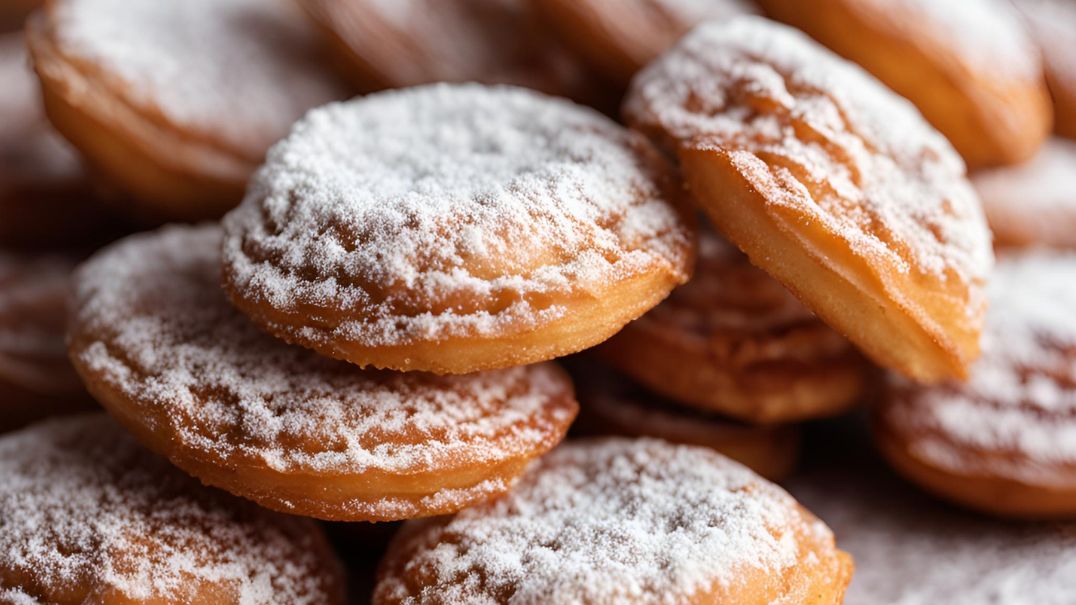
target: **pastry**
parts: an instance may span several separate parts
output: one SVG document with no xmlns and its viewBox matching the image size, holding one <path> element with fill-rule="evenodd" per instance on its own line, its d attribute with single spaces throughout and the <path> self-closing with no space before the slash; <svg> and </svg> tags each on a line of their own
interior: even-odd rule
<svg viewBox="0 0 1076 605">
<path fill-rule="evenodd" d="M 1076 248 L 1076 142 L 1061 138 L 1050 138 L 1032 160 L 1024 164 L 978 172 L 972 175 L 972 182 L 981 197 L 988 222 L 993 232 L 995 245 L 1019 247 L 1037 245 L 1070 248 Z"/>
<path fill-rule="evenodd" d="M 7 605 L 53 604 L 58 605 L 112 605 L 189 603 L 203 605 L 259 604 L 266 605 L 344 605 L 344 572 L 315 523 L 269 511 L 200 484 L 140 446 L 102 413 L 49 421 L 0 439 L 0 603 Z"/>
<path fill-rule="evenodd" d="M 684 405 L 754 423 L 783 423 L 839 414 L 864 401 L 876 373 L 854 346 L 816 317 L 780 283 L 750 263 L 745 255 L 710 229 L 700 230 L 697 269 L 690 283 L 675 290 L 666 301 L 626 327 L 597 349 L 609 362 L 650 389 Z"/>
<path fill-rule="evenodd" d="M 191 220 L 219 217 L 241 200 L 249 176 L 264 159 L 267 148 L 288 132 L 289 126 L 310 108 L 348 96 L 348 91 L 326 65 L 317 33 L 286 0 L 48 0 L 44 10 L 27 23 L 28 43 L 43 90 L 46 112 L 53 125 L 124 195 L 116 197 L 127 213 L 147 221 Z"/>
<path fill-rule="evenodd" d="M 673 167 L 641 137 L 588 108 L 519 88 L 440 84 L 378 94 L 311 112 L 273 152 L 254 180 L 243 204 L 225 218 L 224 261 L 225 284 L 237 306 L 266 330 L 286 340 L 362 366 L 456 374 L 526 364 L 582 350 L 601 342 L 657 303 L 689 277 L 694 257 L 694 224 L 689 212 L 680 206 L 681 184 Z"/>
<path fill-rule="evenodd" d="M 693 197 L 723 234 L 761 268 L 774 276 L 820 317 L 879 364 L 924 381 L 963 376 L 976 356 L 986 302 L 982 289 L 992 264 L 991 242 L 979 202 L 965 176 L 965 166 L 949 144 L 907 103 L 859 68 L 829 52 L 796 30 L 762 19 L 741 16 L 729 22 L 701 25 L 636 77 L 624 103 L 627 122 L 651 136 L 678 159 Z"/>
<path fill-rule="evenodd" d="M 882 405 L 876 412 L 874 426 L 878 447 L 896 470 L 928 491 L 954 503 L 996 515 L 1026 518 L 1076 518 L 1076 391 L 1076 254 L 1034 250 L 1002 255 L 990 285 L 990 309 L 983 337 L 983 353 L 967 383 L 949 383 L 927 387 L 894 378 Z"/>
<path fill-rule="evenodd" d="M 808 2 L 797 0 L 758 0 L 768 15 L 798 28 L 844 57 L 861 65 L 897 93 L 912 101 L 930 123 L 949 139 L 971 168 L 1016 163 L 1031 157 L 1052 128 L 1050 97 L 1044 76 L 1042 59 L 1035 44 L 1022 26 L 1019 15 L 1006 0 L 819 0 Z"/>
<path fill-rule="evenodd" d="M 278 511 L 336 521 L 382 521 L 448 513 L 504 493 L 532 458 L 545 452 L 561 440 L 578 411 L 570 380 L 556 365 L 545 364 L 463 376 L 439 377 L 428 374 L 364 370 L 282 342 L 263 333 L 229 303 L 220 286 L 220 228 L 213 225 L 195 228 L 171 227 L 155 233 L 130 237 L 91 258 L 76 274 L 69 341 L 72 360 L 92 394 L 140 441 L 199 479 Z"/>
<path fill-rule="evenodd" d="M 839 604 L 852 574 L 852 558 L 837 549 L 829 529 L 781 489 L 707 448 L 671 445 L 661 441 L 609 439 L 566 444 L 532 466 L 514 490 L 502 500 L 460 512 L 454 516 L 407 523 L 394 540 L 382 562 L 373 605 L 474 603 L 523 605 L 581 603 L 761 603 Z"/>
<path fill-rule="evenodd" d="M 1024 16 L 1034 39 L 1042 51 L 1048 85 L 1053 99 L 1055 132 L 1063 136 L 1076 138 L 1076 4 L 1070 0 L 1012 0 Z"/>
</svg>

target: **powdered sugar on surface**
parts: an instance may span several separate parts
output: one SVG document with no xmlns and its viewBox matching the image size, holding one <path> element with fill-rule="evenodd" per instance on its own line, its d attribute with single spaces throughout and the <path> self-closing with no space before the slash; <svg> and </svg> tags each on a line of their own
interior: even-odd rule
<svg viewBox="0 0 1076 605">
<path fill-rule="evenodd" d="M 313 25 L 287 0 L 61 0 L 49 5 L 57 45 L 64 55 L 99 66 L 107 78 L 114 78 L 116 93 L 144 112 L 160 112 L 167 120 L 202 137 L 221 140 L 259 160 L 270 145 L 286 134 L 290 125 L 312 107 L 343 98 L 348 94 L 330 69 Z"/>
<path fill-rule="evenodd" d="M 72 354 L 83 369 L 132 400 L 151 430 L 172 437 L 174 444 L 227 466 L 247 462 L 286 472 L 353 473 L 375 470 L 400 473 L 491 464 L 548 449 L 560 439 L 576 411 L 569 381 L 550 363 L 458 376 L 439 377 L 427 374 L 367 371 L 348 363 L 328 359 L 266 335 L 230 304 L 220 285 L 219 245 L 222 233 L 217 225 L 194 228 L 174 227 L 121 241 L 83 266 L 76 276 Z"/>
<path fill-rule="evenodd" d="M 226 591 L 236 603 L 255 605 L 330 605 L 342 601 L 333 583 L 342 581 L 313 522 L 264 511 L 252 504 L 205 487 L 136 444 L 115 422 L 102 414 L 47 422 L 0 439 L 0 575 L 5 577 L 0 600 L 32 605 L 83 600 L 87 591 L 106 596 L 113 590 L 132 602 L 199 602 L 207 590 Z"/>
<path fill-rule="evenodd" d="M 1076 284 L 1076 254 L 1041 250 L 1002 255 L 989 288 L 990 304 L 982 341 L 982 356 L 974 366 L 968 383 L 915 388 L 897 379 L 898 397 L 883 409 L 885 421 L 911 440 L 912 453 L 957 472 L 987 472 L 1014 479 L 1050 483 L 1059 477 L 1071 477 L 1076 466 Z M 982 451 L 1008 454 L 983 458 Z"/>
<path fill-rule="evenodd" d="M 795 502 L 784 492 L 740 465 L 703 448 L 676 446 L 653 440 L 612 439 L 565 444 L 534 464 L 507 497 L 490 504 L 465 510 L 446 521 L 414 526 L 418 533 L 402 541 L 422 545 L 404 565 L 406 575 L 421 574 L 426 585 L 420 592 L 404 583 L 389 563 L 376 590 L 375 598 L 407 603 L 455 603 L 536 605 L 540 603 L 671 604 L 687 603 L 694 594 L 717 583 L 733 583 L 741 569 L 772 570 L 776 573 L 796 565 L 800 553 L 792 532 L 802 520 L 794 511 Z"/>
<path fill-rule="evenodd" d="M 1060 138 L 1048 139 L 1034 158 L 1024 164 L 976 173 L 973 177 L 973 183 L 982 199 L 986 215 L 992 227 L 1002 240 L 1015 239 L 1018 243 L 1027 242 L 1076 247 L 1076 171 L 1076 142 Z"/>
<path fill-rule="evenodd" d="M 672 173 L 655 174 L 656 157 L 643 140 L 590 109 L 521 89 L 472 85 L 436 85 L 383 93 L 313 111 L 270 154 L 267 164 L 255 175 L 245 202 L 225 219 L 224 261 L 229 286 L 241 297 L 285 311 L 312 307 L 323 310 L 332 337 L 372 345 L 391 345 L 463 335 L 502 335 L 506 329 L 530 330 L 564 314 L 556 298 L 569 295 L 597 296 L 610 286 L 649 271 L 683 272 L 692 236 L 660 188 Z M 302 335 L 313 341 L 327 336 L 312 331 Z"/>
<path fill-rule="evenodd" d="M 990 237 L 977 197 L 965 177 L 965 165 L 947 141 L 931 127 L 911 104 L 894 94 L 862 69 L 837 57 L 796 30 L 762 19 L 744 16 L 725 23 L 708 23 L 699 27 L 635 78 L 624 108 L 627 121 L 658 138 L 674 153 L 678 147 L 725 150 L 735 168 L 764 193 L 767 203 L 803 214 L 803 221 L 819 221 L 851 243 L 857 254 L 876 263 L 978 286 L 984 282 L 993 262 Z M 975 299 L 978 288 L 972 286 L 971 316 L 981 313 L 984 301 Z"/>
<path fill-rule="evenodd" d="M 654 9 L 663 12 L 679 24 L 689 27 L 710 19 L 726 19 L 740 15 L 749 14 L 756 14 L 760 12 L 756 5 L 748 0 L 647 0 L 643 3 L 653 5 Z"/>
</svg>

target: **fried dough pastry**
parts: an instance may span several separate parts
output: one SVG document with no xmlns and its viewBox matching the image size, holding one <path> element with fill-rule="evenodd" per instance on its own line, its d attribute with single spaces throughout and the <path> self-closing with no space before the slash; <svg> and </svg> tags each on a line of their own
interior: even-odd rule
<svg viewBox="0 0 1076 605">
<path fill-rule="evenodd" d="M 877 445 L 896 470 L 929 492 L 963 506 L 998 515 L 1025 518 L 1076 517 L 1076 377 L 1076 253 L 1037 250 L 1002 256 L 990 286 L 991 306 L 983 339 L 983 356 L 974 367 L 970 381 L 923 387 L 895 379 L 883 404 L 877 411 L 874 425 Z"/>
<path fill-rule="evenodd" d="M 312 111 L 273 152 L 254 180 L 243 204 L 225 218 L 224 267 L 226 286 L 237 306 L 270 333 L 328 355 L 364 366 L 458 374 L 536 362 L 585 349 L 602 341 L 665 298 L 673 287 L 688 280 L 694 258 L 694 223 L 689 211 L 677 206 L 683 193 L 675 170 L 645 139 L 589 109 L 523 89 L 443 84 L 382 93 Z"/>
<path fill-rule="evenodd" d="M 366 92 L 441 82 L 475 82 L 516 85 L 582 101 L 594 83 L 579 61 L 550 34 L 546 25 L 530 8 L 525 0 L 377 0 L 297 0 L 318 25 L 353 81 Z"/>
<path fill-rule="evenodd" d="M 185 603 L 195 605 L 344 605 L 344 571 L 317 526 L 311 521 L 274 513 L 202 485 L 144 449 L 103 413 L 49 421 L 0 439 L 0 603 L 7 605 L 117 605 Z"/>
<path fill-rule="evenodd" d="M 49 416 L 93 408 L 93 402 L 68 360 L 64 343 L 66 296 L 73 260 L 57 256 L 29 256 L 0 251 L 0 432 L 11 430 Z"/>
<path fill-rule="evenodd" d="M 855 557 L 856 571 L 845 597 L 844 605 L 938 605 L 942 604 L 1041 605 L 1065 605 L 1076 590 L 1076 524 L 1014 523 L 968 513 L 931 499 L 889 472 L 858 429 L 853 436 L 846 430 L 828 431 L 833 422 L 811 426 L 828 430 L 808 434 L 807 443 L 831 443 L 834 451 L 824 460 L 817 460 L 816 451 L 805 452 L 805 468 L 786 484 L 792 495 L 826 522 L 840 538 L 841 547 Z"/>
<path fill-rule="evenodd" d="M 972 175 L 972 182 L 981 197 L 985 213 L 994 235 L 995 245 L 1020 247 L 1038 244 L 1055 247 L 1076 248 L 1076 142 L 1060 138 L 1053 138 L 1048 140 L 1032 160 L 1022 165 L 979 172 Z"/>
<path fill-rule="evenodd" d="M 798 464 L 801 428 L 794 425 L 757 426 L 744 424 L 716 414 L 683 407 L 652 393 L 588 354 L 582 359 L 573 359 L 567 365 L 577 387 L 581 415 L 572 427 L 573 434 L 656 438 L 672 443 L 707 447 L 748 467 L 769 480 L 779 481 L 787 477 Z"/>
<path fill-rule="evenodd" d="M 635 78 L 625 104 L 626 119 L 677 157 L 694 198 L 724 235 L 757 265 L 787 286 L 804 304 L 878 363 L 924 381 L 963 376 L 976 356 L 985 307 L 983 286 L 993 260 L 990 237 L 977 197 L 965 177 L 965 166 L 949 144 L 907 103 L 857 67 L 837 57 L 793 29 L 761 19 L 741 16 L 726 24 L 703 24 Z"/>
<path fill-rule="evenodd" d="M 1062 136 L 1076 138 L 1076 3 L 1069 0 L 1012 0 L 1025 18 L 1034 39 L 1041 49 L 1046 70 L 1046 75 L 1054 106 L 1054 131 Z"/>
<path fill-rule="evenodd" d="M 706 448 L 673 445 L 657 440 L 608 439 L 566 444 L 531 466 L 514 490 L 503 499 L 444 518 L 408 522 L 394 540 L 382 562 L 373 605 L 421 605 L 467 603 L 527 605 L 581 603 L 755 603 L 839 604 L 852 574 L 852 557 L 836 549 L 830 529 L 782 490 L 738 464 Z"/>
<path fill-rule="evenodd" d="M 1020 22 L 1019 15 L 1006 0 L 812 0 L 758 0 L 768 15 L 798 28 L 842 56 L 863 66 L 898 94 L 912 101 L 930 123 L 949 139 L 971 168 L 1017 163 L 1032 156 L 1052 128 L 1050 101 L 1040 54 Z"/>
<path fill-rule="evenodd" d="M 289 126 L 311 107 L 346 97 L 348 93 L 325 63 L 317 33 L 286 0 L 48 0 L 45 9 L 28 23 L 27 34 L 35 68 L 41 80 L 46 111 L 54 126 L 111 182 L 125 193 L 125 211 L 147 220 L 192 220 L 218 217 L 240 201 L 248 178 L 262 161 L 269 146 L 288 132 Z"/>
<path fill-rule="evenodd" d="M 716 412 L 744 421 L 763 424 L 789 422 L 839 414 L 864 401 L 876 372 L 854 346 L 816 317 L 781 284 L 749 262 L 746 256 L 710 229 L 700 230 L 696 273 L 689 283 L 675 290 L 666 301 L 629 325 L 597 349 L 609 362 L 650 389 L 686 406 Z"/>
<path fill-rule="evenodd" d="M 102 235 L 116 230 L 115 220 L 94 198 L 88 176 L 80 159 L 52 129 L 42 111 L 37 81 L 31 70 L 24 37 L 20 34 L 0 35 L 0 141 L 0 248 L 34 248 L 71 247 L 94 242 Z"/>
<path fill-rule="evenodd" d="M 219 226 L 168 228 L 153 234 L 131 237 L 92 258 L 76 274 L 69 344 L 72 359 L 91 392 L 139 440 L 197 478 L 275 510 L 337 521 L 380 521 L 448 513 L 504 493 L 532 458 L 547 451 L 562 439 L 578 410 L 570 380 L 554 363 L 454 377 L 363 370 L 349 363 L 328 359 L 268 336 L 230 305 L 220 287 Z"/>
<path fill-rule="evenodd" d="M 702 22 L 714 19 L 726 19 L 737 15 L 756 14 L 759 9 L 749 0 L 709 0 L 701 2 L 696 0 L 531 0 L 534 4 L 572 47 L 584 57 L 602 74 L 612 81 L 625 87 L 636 72 L 671 46 L 688 31 Z"/>
</svg>

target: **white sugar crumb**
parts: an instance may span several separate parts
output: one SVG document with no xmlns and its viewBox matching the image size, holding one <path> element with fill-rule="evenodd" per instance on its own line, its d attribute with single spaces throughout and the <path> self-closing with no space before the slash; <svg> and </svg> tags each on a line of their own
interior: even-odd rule
<svg viewBox="0 0 1076 605">
<path fill-rule="evenodd" d="M 954 276 L 964 283 L 982 284 L 993 263 L 990 238 L 977 197 L 965 177 L 965 165 L 948 142 L 929 125 L 915 108 L 861 69 L 831 53 L 796 30 L 762 19 L 744 16 L 725 23 L 710 23 L 700 26 L 636 77 L 624 109 L 633 124 L 647 131 L 664 133 L 671 152 L 678 145 L 701 149 L 726 149 L 734 166 L 766 194 L 768 204 L 788 206 L 844 236 L 859 255 L 909 271 L 918 271 L 945 281 Z M 973 287 L 969 314 L 978 315 L 985 301 L 974 299 L 977 288 Z"/>
<path fill-rule="evenodd" d="M 337 601 L 318 532 L 313 523 L 264 511 L 247 502 L 207 488 L 137 445 L 115 422 L 102 414 L 48 422 L 0 439 L 0 572 L 7 577 L 0 600 L 22 604 L 54 603 L 58 594 L 78 594 L 78 590 L 113 591 L 135 602 L 196 602 L 201 591 L 225 590 L 235 602 L 247 605 L 326 605 Z"/>
<path fill-rule="evenodd" d="M 220 285 L 219 226 L 197 228 L 175 227 L 126 239 L 83 265 L 75 280 L 73 355 L 101 381 L 132 399 L 145 416 L 169 424 L 153 428 L 187 447 L 214 454 L 225 466 L 249 460 L 283 472 L 355 473 L 372 470 L 404 473 L 444 465 L 449 469 L 471 464 L 493 464 L 552 446 L 576 411 L 568 382 L 550 363 L 460 376 L 436 377 L 428 374 L 369 371 L 286 344 L 264 333 L 230 304 Z"/>
<path fill-rule="evenodd" d="M 916 454 L 957 472 L 991 472 L 1014 479 L 1048 483 L 1057 479 L 1057 466 L 1076 466 L 1076 326 L 1076 254 L 1042 250 L 1002 255 L 989 287 L 990 306 L 982 339 L 982 354 L 966 384 L 954 384 L 916 390 L 886 411 L 888 421 L 915 436 L 911 445 Z M 965 454 L 969 449 L 1006 452 L 1009 456 L 992 456 L 984 463 L 978 455 Z"/>
<path fill-rule="evenodd" d="M 1076 142 L 1058 138 L 1048 140 L 1031 160 L 1021 165 L 980 172 L 973 175 L 973 183 L 978 191 L 991 226 L 996 230 L 1011 233 L 1020 240 L 1028 240 L 1050 245 L 1076 245 L 1076 235 L 1071 231 L 1076 215 Z"/>
<path fill-rule="evenodd" d="M 565 309 L 554 302 L 560 296 L 599 296 L 605 287 L 657 268 L 680 273 L 690 236 L 674 208 L 663 198 L 657 174 L 642 161 L 648 152 L 645 141 L 590 109 L 521 89 L 472 85 L 434 85 L 380 94 L 311 111 L 270 154 L 267 164 L 256 174 L 243 205 L 227 217 L 224 259 L 231 287 L 246 297 L 286 310 L 312 306 L 345 315 L 329 334 L 303 333 L 310 339 L 341 339 L 376 346 L 531 329 L 563 315 Z M 478 309 L 459 307 L 458 300 L 477 301 Z"/>
<path fill-rule="evenodd" d="M 383 576 L 376 593 L 404 603 L 511 603 L 518 605 L 557 603 L 598 603 L 617 605 L 643 602 L 670 605 L 690 602 L 693 595 L 718 583 L 733 582 L 742 569 L 761 569 L 779 573 L 797 564 L 799 553 L 793 533 L 799 518 L 794 516 L 795 503 L 788 495 L 740 465 L 706 449 L 671 445 L 657 440 L 608 440 L 565 444 L 534 464 L 507 497 L 488 505 L 462 511 L 423 539 L 426 547 L 411 555 L 406 574 L 421 573 L 430 583 L 416 594 L 391 574 Z"/>
<path fill-rule="evenodd" d="M 309 108 L 346 97 L 347 93 L 327 65 L 315 29 L 291 3 L 284 0 L 60 0 L 50 5 L 58 46 L 64 55 L 99 66 L 107 77 L 115 78 L 125 100 L 147 111 L 160 111 L 166 119 L 203 137 L 221 140 L 257 160 Z"/>
</svg>

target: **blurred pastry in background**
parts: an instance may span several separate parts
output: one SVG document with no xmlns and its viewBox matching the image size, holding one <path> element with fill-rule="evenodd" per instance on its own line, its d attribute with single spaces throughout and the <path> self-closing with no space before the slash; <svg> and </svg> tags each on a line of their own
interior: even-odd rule
<svg viewBox="0 0 1076 605">
<path fill-rule="evenodd" d="M 1026 19 L 1032 35 L 1042 51 L 1047 79 L 1054 104 L 1054 129 L 1057 134 L 1076 139 L 1076 3 L 1071 0 L 1012 0 Z"/>
<path fill-rule="evenodd" d="M 3 0 L 0 4 L 0 34 L 7 32 L 14 32 L 21 29 L 28 15 L 43 4 L 45 0 Z"/>
<path fill-rule="evenodd" d="M 824 321 L 879 363 L 925 382 L 964 376 L 977 355 L 986 302 L 984 287 L 993 262 L 990 234 L 978 199 L 965 174 L 965 166 L 950 144 L 908 103 L 858 67 L 825 49 L 795 29 L 754 16 L 701 25 L 637 75 L 624 102 L 625 119 L 678 159 L 692 198 L 727 239 L 747 254 L 750 261 L 779 280 Z"/>
<path fill-rule="evenodd" d="M 895 377 L 875 415 L 874 430 L 878 447 L 897 471 L 929 492 L 958 505 L 993 514 L 1021 518 L 1076 518 L 1076 293 L 1076 252 L 1034 250 L 1002 254 L 990 283 L 990 308 L 983 337 L 983 355 L 973 368 L 969 382 L 921 386 Z"/>
<path fill-rule="evenodd" d="M 972 181 L 982 200 L 985 213 L 993 233 L 995 245 L 1020 247 L 1039 245 L 1076 249 L 1076 142 L 1063 138 L 1050 138 L 1030 161 L 1020 165 L 977 172 L 972 175 Z"/>
<path fill-rule="evenodd" d="M 55 128 L 80 150 L 97 171 L 123 193 L 124 211 L 146 221 L 216 219 L 241 200 L 248 178 L 262 161 L 269 146 L 287 133 L 292 123 L 310 108 L 350 95 L 328 66 L 315 28 L 286 0 L 52 0 L 28 22 L 27 34 L 34 65 L 41 81 L 46 111 Z"/>
<path fill-rule="evenodd" d="M 566 42 L 591 64 L 601 75 L 623 88 L 637 71 L 668 48 L 693 27 L 705 21 L 716 19 L 727 19 L 736 15 L 757 14 L 759 9 L 752 0 L 710 0 L 701 2 L 697 0 L 531 0 L 532 4 L 541 12 Z"/>
<path fill-rule="evenodd" d="M 914 102 L 926 119 L 949 139 L 971 168 L 1016 163 L 1031 157 L 1051 130 L 1052 114 L 1041 55 L 1014 8 L 1004 0 L 757 0 L 769 16 L 799 28 L 840 55 L 864 67 L 894 91 Z"/>
<path fill-rule="evenodd" d="M 693 278 L 654 309 L 634 321 L 597 349 L 606 360 L 646 387 L 685 406 L 722 414 L 748 423 L 783 423 L 836 415 L 864 402 L 877 371 L 856 348 L 802 305 L 782 284 L 753 265 L 744 254 L 707 226 L 700 229 L 696 269 Z"/>
</svg>

